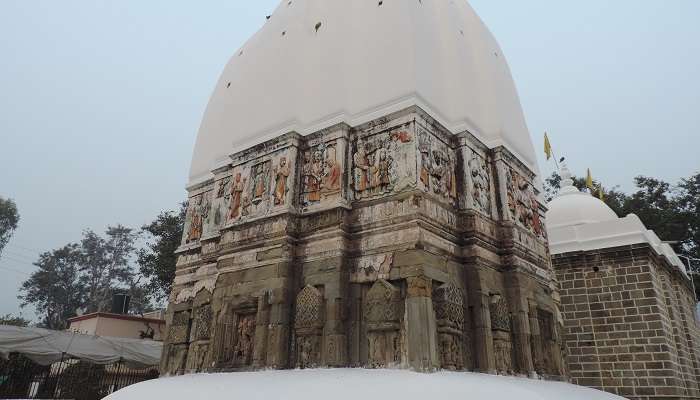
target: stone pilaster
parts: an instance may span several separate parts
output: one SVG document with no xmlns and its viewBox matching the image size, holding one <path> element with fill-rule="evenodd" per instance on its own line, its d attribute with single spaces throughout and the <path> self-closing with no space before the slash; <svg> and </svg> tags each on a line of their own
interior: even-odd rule
<svg viewBox="0 0 700 400">
<path fill-rule="evenodd" d="M 440 367 L 437 337 L 437 328 L 432 301 L 432 290 L 430 280 L 424 277 L 407 277 L 406 316 L 406 330 L 408 363 L 411 368 L 422 371 L 434 370 Z"/>
<path fill-rule="evenodd" d="M 493 338 L 491 326 L 491 319 L 489 307 L 490 298 L 489 294 L 477 290 L 473 298 L 474 302 L 474 324 L 473 328 L 474 338 L 474 358 L 477 370 L 484 373 L 496 373 L 495 360 L 493 344 Z"/>
</svg>

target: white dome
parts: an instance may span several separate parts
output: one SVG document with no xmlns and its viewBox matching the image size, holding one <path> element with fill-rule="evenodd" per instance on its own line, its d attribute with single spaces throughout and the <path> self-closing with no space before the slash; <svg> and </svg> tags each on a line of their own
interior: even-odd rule
<svg viewBox="0 0 700 400">
<path fill-rule="evenodd" d="M 340 122 L 355 126 L 417 104 L 453 133 L 469 131 L 490 147 L 504 145 L 536 172 L 536 159 L 519 100 L 508 66 L 498 44 L 466 0 L 384 0 L 381 4 L 376 0 L 284 0 L 261 29 L 231 58 L 216 86 L 205 113 L 196 142 L 190 173 L 190 184 L 206 179 L 211 170 L 226 161 L 231 154 L 290 131 L 305 135 Z"/>
<path fill-rule="evenodd" d="M 169 400 L 224 399 L 237 398 L 253 400 L 271 399 L 302 400 L 359 400 L 401 399 L 405 400 L 444 399 L 483 399 L 500 400 L 507 399 L 530 400 L 625 400 L 621 397 L 593 389 L 565 383 L 531 379 L 462 372 L 419 373 L 403 370 L 373 369 L 309 369 L 305 370 L 290 370 L 188 375 L 150 380 L 126 387 L 106 397 L 105 400 L 136 400 L 164 398 Z"/>
<path fill-rule="evenodd" d="M 606 204 L 598 198 L 592 196 L 588 193 L 579 191 L 573 184 L 570 173 L 566 166 L 562 166 L 562 186 L 559 194 L 547 204 L 548 211 L 545 216 L 545 222 L 548 229 L 594 223 L 614 220 L 618 220 L 618 215 Z"/>
</svg>

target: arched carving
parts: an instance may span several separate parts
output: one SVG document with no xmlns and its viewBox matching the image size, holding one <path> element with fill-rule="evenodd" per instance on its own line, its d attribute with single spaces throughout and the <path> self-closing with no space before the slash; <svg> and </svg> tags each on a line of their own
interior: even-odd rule
<svg viewBox="0 0 700 400">
<path fill-rule="evenodd" d="M 383 367 L 401 364 L 401 347 L 400 324 L 403 313 L 403 303 L 400 290 L 385 280 L 377 280 L 367 293 L 364 300 L 364 317 L 368 333 L 368 362 L 370 367 Z"/>
<path fill-rule="evenodd" d="M 321 361 L 321 351 L 322 331 L 324 322 L 323 313 L 323 294 L 316 288 L 310 285 L 306 285 L 299 293 L 296 298 L 296 311 L 294 324 L 296 333 L 296 367 L 301 368 L 312 368 L 318 366 Z"/>
<path fill-rule="evenodd" d="M 433 304 L 436 316 L 440 353 L 440 357 L 442 368 L 449 369 L 464 369 L 465 361 L 465 349 L 468 353 L 468 349 L 464 345 L 464 325 L 465 321 L 464 306 L 464 292 L 459 288 L 449 284 L 445 284 L 436 288 L 433 292 Z"/>
</svg>

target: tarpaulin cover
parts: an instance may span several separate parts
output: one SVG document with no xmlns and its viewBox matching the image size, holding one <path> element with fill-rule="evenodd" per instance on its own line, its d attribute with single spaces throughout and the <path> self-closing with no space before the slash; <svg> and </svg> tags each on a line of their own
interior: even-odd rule
<svg viewBox="0 0 700 400">
<path fill-rule="evenodd" d="M 65 331 L 57 331 L 38 328 L 29 328 L 0 325 L 0 355 L 7 359 L 10 353 L 18 353 L 41 365 L 49 365 L 64 359 L 75 358 L 99 364 L 110 364 L 121 360 L 135 366 L 154 366 L 159 364 L 163 343 L 150 340 L 146 340 L 93 336 Z"/>
</svg>

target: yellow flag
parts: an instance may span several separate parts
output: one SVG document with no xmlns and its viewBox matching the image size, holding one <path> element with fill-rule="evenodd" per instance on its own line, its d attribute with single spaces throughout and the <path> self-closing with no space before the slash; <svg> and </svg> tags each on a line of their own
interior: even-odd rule
<svg viewBox="0 0 700 400">
<path fill-rule="evenodd" d="M 590 169 L 588 169 L 587 173 L 586 184 L 587 188 L 593 190 L 593 181 Z"/>
<path fill-rule="evenodd" d="M 547 133 L 545 131 L 544 138 L 544 150 L 546 155 L 546 159 L 549 160 L 552 156 L 552 149 L 551 144 L 548 137 Z"/>
</svg>

